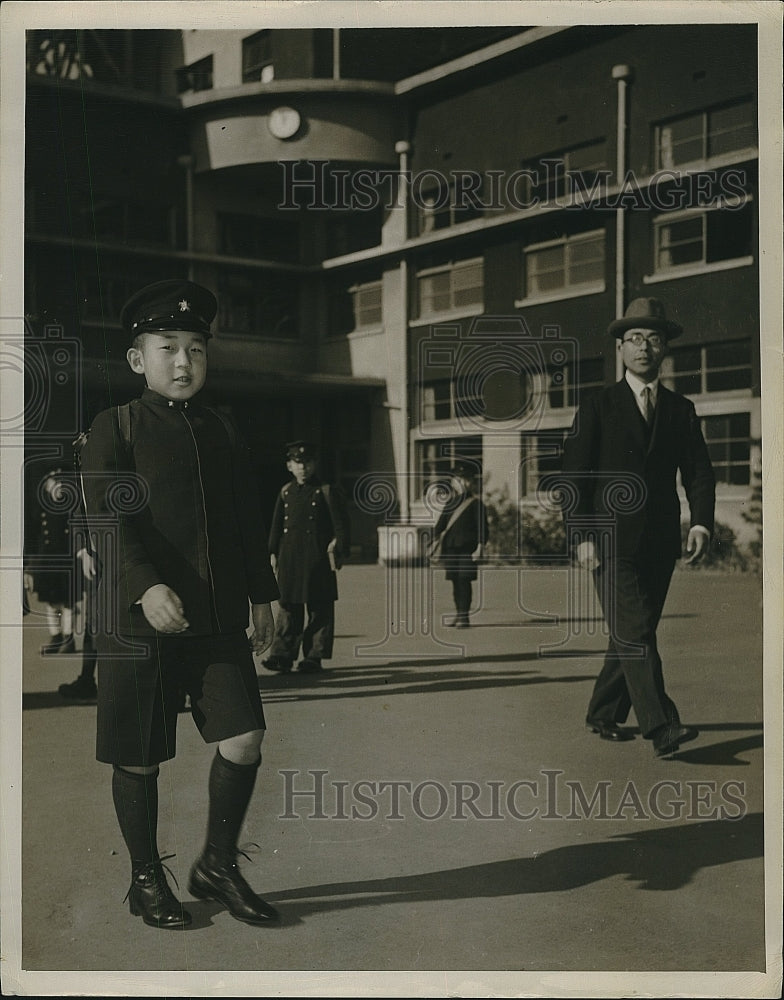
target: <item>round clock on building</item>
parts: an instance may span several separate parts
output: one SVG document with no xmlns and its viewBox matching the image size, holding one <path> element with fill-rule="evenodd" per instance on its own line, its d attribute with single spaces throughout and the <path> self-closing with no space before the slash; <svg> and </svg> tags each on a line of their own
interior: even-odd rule
<svg viewBox="0 0 784 1000">
<path fill-rule="evenodd" d="M 289 107 L 279 107 L 270 112 L 268 120 L 268 128 L 272 135 L 283 140 L 292 138 L 296 134 L 300 127 L 301 123 L 301 118 L 299 112 L 293 108 Z"/>
</svg>

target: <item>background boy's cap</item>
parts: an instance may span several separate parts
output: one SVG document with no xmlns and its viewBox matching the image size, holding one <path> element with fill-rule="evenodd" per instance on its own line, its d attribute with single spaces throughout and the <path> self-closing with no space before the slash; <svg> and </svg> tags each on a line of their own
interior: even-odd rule
<svg viewBox="0 0 784 1000">
<path fill-rule="evenodd" d="M 317 450 L 316 447 L 312 442 L 304 440 L 297 440 L 286 444 L 286 454 L 287 460 L 294 460 L 305 461 L 315 459 Z"/>
<path fill-rule="evenodd" d="M 214 295 L 205 287 L 183 279 L 162 280 L 144 287 L 133 295 L 123 306 L 120 317 L 124 330 L 132 339 L 140 333 L 173 330 L 183 330 L 203 334 L 207 339 L 211 336 L 210 325 L 217 312 L 217 302 Z"/>
<path fill-rule="evenodd" d="M 456 476 L 470 481 L 475 479 L 478 474 L 477 468 L 467 463 L 461 462 L 456 462 L 450 471 L 450 476 Z"/>
</svg>

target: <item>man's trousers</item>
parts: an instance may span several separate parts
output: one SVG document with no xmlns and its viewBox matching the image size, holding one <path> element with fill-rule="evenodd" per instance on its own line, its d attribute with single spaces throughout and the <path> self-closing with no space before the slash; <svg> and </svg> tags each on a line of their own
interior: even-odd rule
<svg viewBox="0 0 784 1000">
<path fill-rule="evenodd" d="M 610 638 L 602 669 L 596 681 L 587 714 L 587 719 L 624 723 L 632 706 L 643 736 L 648 737 L 658 726 L 679 721 L 678 710 L 665 691 L 662 664 L 657 647 L 656 633 L 674 567 L 674 559 L 647 554 L 631 558 L 609 558 L 594 573 L 594 580 L 610 634 Z"/>
</svg>

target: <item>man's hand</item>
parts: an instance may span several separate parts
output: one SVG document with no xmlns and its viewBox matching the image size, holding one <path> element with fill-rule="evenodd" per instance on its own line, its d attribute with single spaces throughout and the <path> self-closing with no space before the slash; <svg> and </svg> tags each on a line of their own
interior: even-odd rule
<svg viewBox="0 0 784 1000">
<path fill-rule="evenodd" d="M 270 561 L 271 567 L 274 573 L 277 573 L 277 566 L 278 562 L 276 554 L 272 553 L 270 555 Z"/>
<path fill-rule="evenodd" d="M 706 529 L 696 526 L 690 528 L 687 539 L 686 546 L 686 552 L 690 555 L 685 561 L 686 564 L 691 564 L 696 562 L 707 552 L 710 537 Z"/>
<path fill-rule="evenodd" d="M 264 604 L 252 604 L 251 609 L 253 632 L 249 640 L 254 654 L 261 655 L 271 646 L 274 636 L 275 622 L 270 603 Z"/>
<path fill-rule="evenodd" d="M 149 588 L 142 597 L 140 602 L 145 616 L 150 625 L 157 631 L 164 633 L 179 633 L 189 628 L 189 623 L 184 616 L 184 609 L 182 603 L 176 593 L 164 584 L 156 584 Z"/>
<path fill-rule="evenodd" d="M 598 558 L 594 541 L 589 539 L 578 544 L 576 551 L 576 560 L 579 567 L 591 571 L 595 569 L 601 564 Z"/>
<path fill-rule="evenodd" d="M 471 560 L 474 562 L 478 562 L 482 559 L 483 551 L 483 547 L 482 543 L 479 543 L 476 548 L 471 555 Z"/>
</svg>

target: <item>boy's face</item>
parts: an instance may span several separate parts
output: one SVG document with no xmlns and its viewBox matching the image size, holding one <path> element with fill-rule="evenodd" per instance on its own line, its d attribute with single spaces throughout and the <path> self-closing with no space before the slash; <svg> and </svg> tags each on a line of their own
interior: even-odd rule
<svg viewBox="0 0 784 1000">
<path fill-rule="evenodd" d="M 176 401 L 190 400 L 204 386 L 207 371 L 206 340 L 203 335 L 188 331 L 164 331 L 142 333 L 140 346 L 128 349 L 127 360 L 133 371 L 144 375 L 148 387 L 168 399 Z"/>
<path fill-rule="evenodd" d="M 453 476 L 451 480 L 451 484 L 454 491 L 460 496 L 464 496 L 470 491 L 471 485 L 471 481 L 464 477 L 460 476 Z"/>
<path fill-rule="evenodd" d="M 302 460 L 294 459 L 287 460 L 287 467 L 289 471 L 294 477 L 299 486 L 303 484 L 315 474 L 315 461 L 311 459 Z"/>
</svg>

